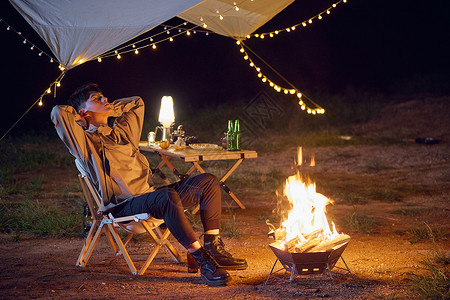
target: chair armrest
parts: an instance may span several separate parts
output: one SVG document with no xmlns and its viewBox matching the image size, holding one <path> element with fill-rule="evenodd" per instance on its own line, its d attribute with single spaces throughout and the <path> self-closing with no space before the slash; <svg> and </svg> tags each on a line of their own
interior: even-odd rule
<svg viewBox="0 0 450 300">
<path fill-rule="evenodd" d="M 112 214 L 110 212 L 108 215 L 110 219 L 112 219 L 114 223 L 130 222 L 131 221 L 140 222 L 141 220 L 145 220 L 151 217 L 150 216 L 148 213 L 143 213 L 129 216 L 117 218 L 114 218 Z"/>
</svg>

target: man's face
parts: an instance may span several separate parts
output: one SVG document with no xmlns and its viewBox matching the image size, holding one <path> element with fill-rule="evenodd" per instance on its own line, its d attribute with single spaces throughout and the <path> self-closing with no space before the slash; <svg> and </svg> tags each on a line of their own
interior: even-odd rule
<svg viewBox="0 0 450 300">
<path fill-rule="evenodd" d="M 109 112 L 111 108 L 107 98 L 102 95 L 102 94 L 98 92 L 94 92 L 92 93 L 91 93 L 88 99 L 85 103 L 83 108 L 81 110 L 85 113 L 105 114 L 109 114 Z"/>
</svg>

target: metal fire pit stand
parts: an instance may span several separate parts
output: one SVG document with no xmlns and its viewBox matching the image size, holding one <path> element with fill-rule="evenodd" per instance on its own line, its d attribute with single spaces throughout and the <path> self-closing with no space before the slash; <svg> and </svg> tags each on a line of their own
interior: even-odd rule
<svg viewBox="0 0 450 300">
<path fill-rule="evenodd" d="M 273 272 L 274 268 L 279 260 L 283 267 L 275 272 L 278 272 L 284 268 L 287 272 L 290 272 L 290 284 L 292 281 L 295 273 L 300 275 L 315 274 L 322 274 L 326 269 L 332 281 L 333 277 L 331 271 L 335 267 L 343 270 L 347 270 L 351 275 L 351 272 L 342 256 L 342 254 L 346 247 L 348 242 L 336 247 L 332 251 L 322 252 L 296 253 L 291 253 L 282 249 L 279 242 L 275 242 L 269 245 L 272 250 L 277 257 L 264 284 L 266 285 L 270 277 Z M 347 269 L 335 266 L 340 257 Z"/>
</svg>

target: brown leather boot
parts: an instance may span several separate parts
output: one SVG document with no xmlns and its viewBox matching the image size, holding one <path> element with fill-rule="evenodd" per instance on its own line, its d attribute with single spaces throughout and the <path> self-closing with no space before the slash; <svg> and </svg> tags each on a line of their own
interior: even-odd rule
<svg viewBox="0 0 450 300">
<path fill-rule="evenodd" d="M 248 267 L 247 263 L 245 259 L 238 258 L 234 258 L 230 253 L 225 250 L 225 246 L 220 236 L 216 235 L 204 234 L 204 247 L 212 256 L 221 268 L 228 270 L 243 270 Z"/>
<path fill-rule="evenodd" d="M 201 277 L 205 283 L 211 286 L 215 286 L 224 285 L 231 280 L 229 273 L 220 267 L 219 267 L 217 263 L 211 255 L 203 247 L 198 250 L 194 252 L 190 253 L 190 254 L 195 260 L 200 268 Z M 189 266 L 189 260 L 188 263 Z"/>
</svg>

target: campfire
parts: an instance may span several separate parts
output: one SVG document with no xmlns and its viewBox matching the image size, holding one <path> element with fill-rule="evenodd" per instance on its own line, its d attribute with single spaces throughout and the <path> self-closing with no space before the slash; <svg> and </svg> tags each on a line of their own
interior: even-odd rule
<svg viewBox="0 0 450 300">
<path fill-rule="evenodd" d="M 326 269 L 331 270 L 341 255 L 350 240 L 350 236 L 337 232 L 335 224 L 328 221 L 326 214 L 326 206 L 333 201 L 322 194 L 316 192 L 316 188 L 315 183 L 306 178 L 305 180 L 299 170 L 302 163 L 302 150 L 300 146 L 298 150 L 297 167 L 297 173 L 287 178 L 282 197 L 284 201 L 284 206 L 287 206 L 287 212 L 278 207 L 281 214 L 285 217 L 278 228 L 266 221 L 270 229 L 269 235 L 276 240 L 270 246 L 272 250 L 283 265 L 291 274 L 295 273 L 300 274 L 322 273 Z M 312 156 L 310 166 L 315 166 L 314 157 Z"/>
</svg>

